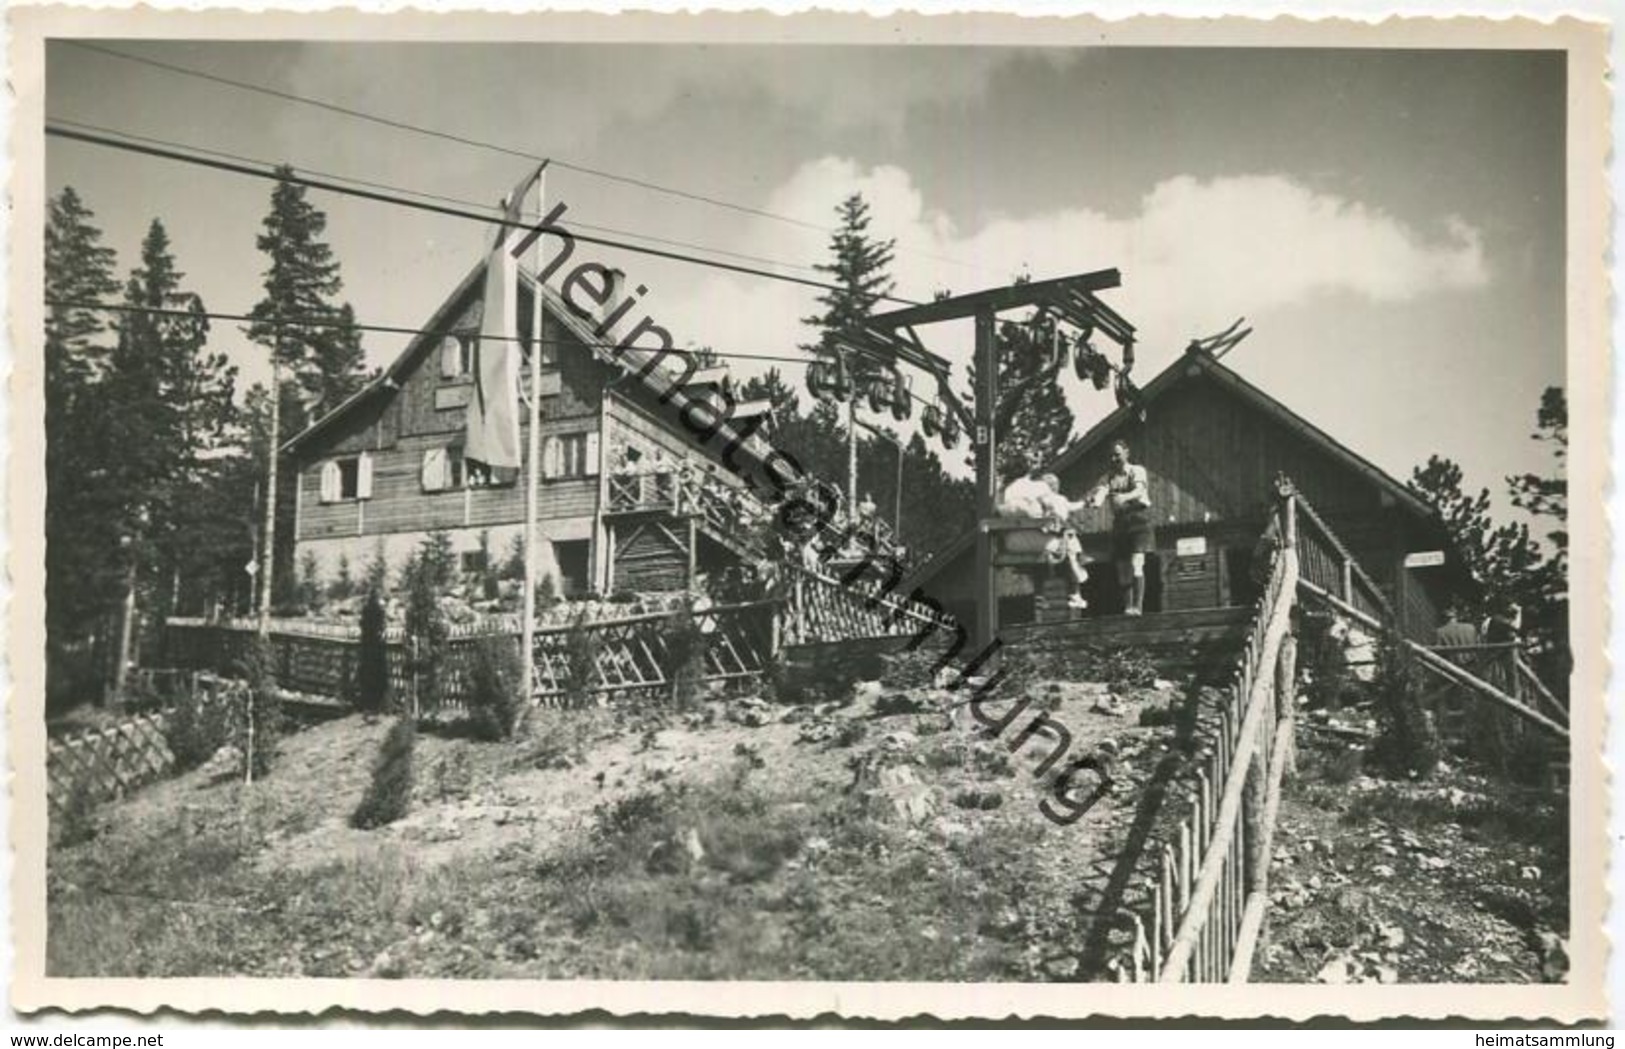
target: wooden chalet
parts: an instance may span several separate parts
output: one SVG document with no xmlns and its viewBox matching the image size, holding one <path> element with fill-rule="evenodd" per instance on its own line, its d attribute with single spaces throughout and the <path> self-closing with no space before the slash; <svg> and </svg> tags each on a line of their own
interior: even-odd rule
<svg viewBox="0 0 1625 1049">
<path fill-rule="evenodd" d="M 1139 409 L 1119 408 L 1101 421 L 1046 468 L 1059 477 L 1063 493 L 1077 500 L 1107 472 L 1112 441 L 1128 440 L 1133 461 L 1147 468 L 1156 523 L 1157 554 L 1148 559 L 1147 614 L 1250 607 L 1259 596 L 1252 561 L 1276 478 L 1284 474 L 1320 514 L 1401 617 L 1408 634 L 1431 641 L 1450 591 L 1467 583 L 1458 560 L 1447 554 L 1444 565 L 1406 568 L 1407 555 L 1430 562 L 1447 549 L 1447 534 L 1433 510 L 1410 489 L 1220 363 L 1211 353 L 1194 346 L 1144 387 Z M 1122 611 L 1122 598 L 1110 558 L 1110 509 L 1080 510 L 1073 519 L 1092 561 L 1087 612 L 1066 610 L 1067 583 L 1060 567 L 997 567 L 1001 623 L 1011 625 L 1061 619 L 1110 617 Z M 965 535 L 904 580 L 900 593 L 932 598 L 965 623 L 973 614 L 974 535 Z"/>
<path fill-rule="evenodd" d="M 607 320 L 566 301 L 553 288 L 525 279 L 519 291 L 520 338 L 531 341 L 534 295 L 542 295 L 541 388 L 540 564 L 562 595 L 685 589 L 697 576 L 733 564 L 743 551 L 724 514 L 715 510 L 740 483 L 717 459 L 733 430 L 766 404 L 740 404 L 720 434 L 703 445 L 680 423 L 682 410 L 728 381 L 723 368 L 687 374 L 676 352 L 653 364 L 654 352 L 631 348 L 616 355 L 609 345 L 632 321 L 598 334 Z M 462 462 L 465 414 L 473 389 L 474 345 L 481 328 L 485 262 L 470 270 L 399 357 L 374 382 L 284 445 L 296 468 L 296 559 L 313 555 L 323 578 L 331 578 L 342 555 L 356 573 L 381 550 L 392 568 L 398 568 L 430 531 L 446 531 L 465 571 L 479 570 L 481 557 L 504 558 L 523 531 L 524 495 L 521 470 L 476 477 Z M 751 436 L 735 454 L 738 461 L 770 452 L 761 436 Z M 522 389 L 530 389 L 529 354 L 521 374 Z"/>
</svg>

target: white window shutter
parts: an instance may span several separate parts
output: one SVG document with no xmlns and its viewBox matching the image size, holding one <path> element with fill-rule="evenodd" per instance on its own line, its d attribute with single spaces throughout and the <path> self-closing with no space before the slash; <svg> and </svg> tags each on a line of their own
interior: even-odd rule
<svg viewBox="0 0 1625 1049">
<path fill-rule="evenodd" d="M 600 435 L 597 431 L 588 433 L 586 440 L 586 460 L 584 473 L 588 476 L 594 476 L 599 473 Z"/>
<path fill-rule="evenodd" d="M 337 462 L 330 460 L 322 464 L 319 482 L 321 502 L 328 503 L 336 501 L 340 498 L 341 482 L 340 468 Z"/>
<path fill-rule="evenodd" d="M 446 379 L 455 378 L 460 374 L 461 356 L 461 339 L 455 335 L 447 335 L 442 338 L 441 349 L 441 377 Z"/>
<path fill-rule="evenodd" d="M 440 447 L 425 450 L 421 470 L 421 484 L 424 491 L 439 491 L 445 488 L 449 466 L 445 450 Z"/>
<path fill-rule="evenodd" d="M 544 436 L 543 440 L 541 460 L 542 474 L 543 479 L 549 479 L 557 476 L 559 472 L 558 464 L 559 460 L 559 443 L 557 438 L 553 436 Z"/>
<path fill-rule="evenodd" d="M 363 452 L 359 457 L 357 467 L 357 499 L 368 499 L 372 498 L 373 476 L 373 460 L 369 453 Z"/>
</svg>

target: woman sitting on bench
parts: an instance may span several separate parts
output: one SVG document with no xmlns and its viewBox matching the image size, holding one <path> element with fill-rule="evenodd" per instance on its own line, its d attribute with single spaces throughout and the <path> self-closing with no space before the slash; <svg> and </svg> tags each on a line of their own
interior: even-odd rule
<svg viewBox="0 0 1625 1049">
<path fill-rule="evenodd" d="M 1046 544 L 1045 551 L 1050 560 L 1065 562 L 1075 592 L 1068 599 L 1069 607 L 1080 610 L 1088 607 L 1082 591 L 1089 576 L 1082 559 L 1083 551 L 1081 541 L 1069 522 L 1071 513 L 1086 506 L 1086 501 L 1071 501 L 1061 493 L 1058 477 L 1053 473 L 1020 477 L 1007 486 L 1000 499 L 1000 513 L 1005 516 L 1033 518 L 1044 522 L 1044 531 L 1059 533 Z"/>
</svg>

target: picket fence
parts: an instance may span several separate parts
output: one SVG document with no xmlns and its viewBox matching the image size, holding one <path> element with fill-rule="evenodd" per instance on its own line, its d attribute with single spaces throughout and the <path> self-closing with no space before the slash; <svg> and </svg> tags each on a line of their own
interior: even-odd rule
<svg viewBox="0 0 1625 1049">
<path fill-rule="evenodd" d="M 1295 495 L 1287 492 L 1275 510 L 1285 541 L 1277 555 L 1217 722 L 1184 796 L 1185 814 L 1152 858 L 1143 906 L 1127 911 L 1133 938 L 1118 966 L 1119 978 L 1136 982 L 1246 982 L 1268 905 L 1268 869 L 1283 783 L 1292 756 L 1295 655 L 1290 623 L 1298 586 Z"/>
</svg>

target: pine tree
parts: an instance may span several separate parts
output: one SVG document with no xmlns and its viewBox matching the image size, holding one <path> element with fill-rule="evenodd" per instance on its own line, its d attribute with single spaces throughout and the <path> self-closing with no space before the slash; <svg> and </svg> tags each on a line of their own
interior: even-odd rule
<svg viewBox="0 0 1625 1049">
<path fill-rule="evenodd" d="M 292 418 L 284 419 L 279 436 L 284 441 L 307 426 L 312 416 L 332 409 L 354 392 L 365 378 L 362 349 L 358 333 L 346 325 L 354 325 L 353 309 L 335 300 L 342 287 L 339 263 L 324 238 L 327 216 L 307 201 L 305 186 L 282 180 L 275 188 L 257 245 L 270 261 L 264 276 L 264 296 L 252 311 L 248 337 L 275 353 L 279 346 L 281 357 L 306 394 Z M 283 166 L 277 174 L 292 177 L 292 168 Z"/>
<path fill-rule="evenodd" d="M 1056 458 L 1070 441 L 1075 419 L 1059 382 L 1041 375 L 1054 356 L 1057 338 L 1063 338 L 1053 316 L 1042 312 L 1027 323 L 1004 321 L 997 328 L 998 388 L 1001 396 L 996 417 L 997 456 L 996 471 L 1001 485 Z M 974 361 L 969 369 L 971 389 L 977 389 L 979 374 Z"/>
<path fill-rule="evenodd" d="M 327 216 L 307 201 L 305 188 L 291 181 L 278 181 L 256 245 L 270 260 L 264 275 L 264 296 L 252 309 L 248 336 L 271 352 L 276 362 L 289 372 L 287 380 L 278 382 L 278 397 L 272 406 L 277 449 L 326 411 L 338 406 L 366 380 L 359 334 L 343 325 L 354 324 L 353 310 L 334 301 L 343 286 L 338 263 L 324 237 Z M 291 523 L 294 505 L 293 485 L 267 482 L 275 491 L 276 519 L 273 560 L 276 578 L 268 582 L 280 602 L 293 597 L 297 591 Z M 292 178 L 292 168 L 283 165 L 277 174 Z M 279 460 L 274 475 L 285 475 Z"/>
<path fill-rule="evenodd" d="M 101 311 L 74 303 L 110 303 L 118 291 L 113 250 L 103 245 L 93 215 L 70 186 L 50 202 L 45 241 L 44 289 L 47 301 L 45 322 L 46 566 L 47 690 L 50 703 L 91 693 L 104 657 L 115 586 L 112 498 L 102 486 L 107 438 L 98 387 L 109 349 L 108 326 Z"/>
<path fill-rule="evenodd" d="M 214 467 L 211 456 L 231 426 L 234 373 L 222 355 L 207 353 L 208 321 L 201 299 L 182 288 L 184 275 L 177 269 L 168 235 L 161 221 L 153 220 L 142 243 L 141 261 L 126 283 L 124 301 L 129 308 L 116 323 L 118 338 L 102 378 L 104 427 L 109 438 L 102 465 L 107 469 L 102 489 L 110 500 L 127 615 L 132 602 L 161 619 L 177 596 L 182 565 L 194 565 L 203 546 L 207 508 L 204 498 Z"/>
<path fill-rule="evenodd" d="M 837 333 L 860 327 L 874 311 L 875 305 L 892 291 L 894 283 L 888 271 L 894 256 L 895 240 L 877 240 L 869 234 L 870 208 L 859 192 L 848 196 L 836 209 L 840 222 L 829 243 L 831 261 L 814 264 L 816 269 L 827 276 L 832 286 L 816 298 L 824 312 L 803 318 L 803 323 L 819 332 L 818 341 L 801 345 L 802 350 L 815 354 L 828 349 Z M 842 469 L 823 474 L 827 477 L 845 475 L 848 504 L 855 504 L 858 491 L 858 446 L 861 442 L 855 423 L 855 400 L 844 410 L 846 452 Z M 813 419 L 822 422 L 827 416 L 815 409 Z"/>
<path fill-rule="evenodd" d="M 1467 609 L 1472 615 L 1508 614 L 1515 608 L 1522 611 L 1522 634 L 1532 654 L 1535 668 L 1553 689 L 1565 691 L 1569 672 L 1568 629 L 1568 583 L 1565 476 L 1567 413 L 1563 389 L 1552 387 L 1543 392 L 1534 440 L 1551 443 L 1557 468 L 1551 477 L 1527 474 L 1506 478 L 1512 504 L 1535 518 L 1554 522 L 1545 535 L 1552 546 L 1547 551 L 1532 536 L 1529 522 L 1496 523 L 1490 512 L 1491 496 L 1486 488 L 1471 496 L 1462 490 L 1462 470 L 1451 460 L 1434 455 L 1412 474 L 1411 486 L 1439 512 L 1442 523 L 1471 575 L 1483 592 L 1480 600 Z"/>
<path fill-rule="evenodd" d="M 1512 503 L 1548 527 L 1545 534 L 1553 553 L 1527 577 L 1523 597 L 1525 634 L 1534 640 L 1537 668 L 1548 681 L 1566 685 L 1571 667 L 1568 624 L 1569 592 L 1566 467 L 1568 414 L 1565 390 L 1560 387 L 1545 388 L 1537 414 L 1537 429 L 1530 437 L 1550 446 L 1555 463 L 1551 476 L 1529 473 L 1507 478 Z"/>
<path fill-rule="evenodd" d="M 776 421 L 781 422 L 796 417 L 799 413 L 799 398 L 795 390 L 785 379 L 778 367 L 771 367 L 762 376 L 753 376 L 741 385 L 741 400 L 767 400 L 770 404 Z"/>
<path fill-rule="evenodd" d="M 108 330 L 104 312 L 79 303 L 111 303 L 119 287 L 114 275 L 115 252 L 101 243 L 101 232 L 92 223 L 94 217 L 72 187 L 67 187 L 50 202 L 46 233 L 44 285 L 46 299 L 45 338 L 47 375 L 63 380 L 47 384 L 47 393 L 70 394 L 98 375 L 107 349 L 102 337 Z"/>
<path fill-rule="evenodd" d="M 873 313 L 875 305 L 893 290 L 894 283 L 888 272 L 895 250 L 895 240 L 877 240 L 868 233 L 871 221 L 869 205 L 858 192 L 847 197 L 836 209 L 840 224 L 832 235 L 829 246 L 832 261 L 815 263 L 815 269 L 827 275 L 834 287 L 820 294 L 817 300 L 823 308 L 823 313 L 803 318 L 803 323 L 820 332 L 819 341 L 802 347 L 813 353 L 825 346 L 830 335 L 859 325 Z"/>
<path fill-rule="evenodd" d="M 1537 430 L 1530 436 L 1533 440 L 1550 444 L 1555 461 L 1555 473 L 1549 477 L 1529 473 L 1507 478 L 1513 504 L 1535 516 L 1555 519 L 1555 527 L 1546 534 L 1556 550 L 1556 556 L 1566 564 L 1568 541 L 1567 527 L 1567 487 L 1566 468 L 1568 415 L 1565 390 L 1560 387 L 1549 387 L 1544 390 L 1537 414 Z"/>
</svg>

